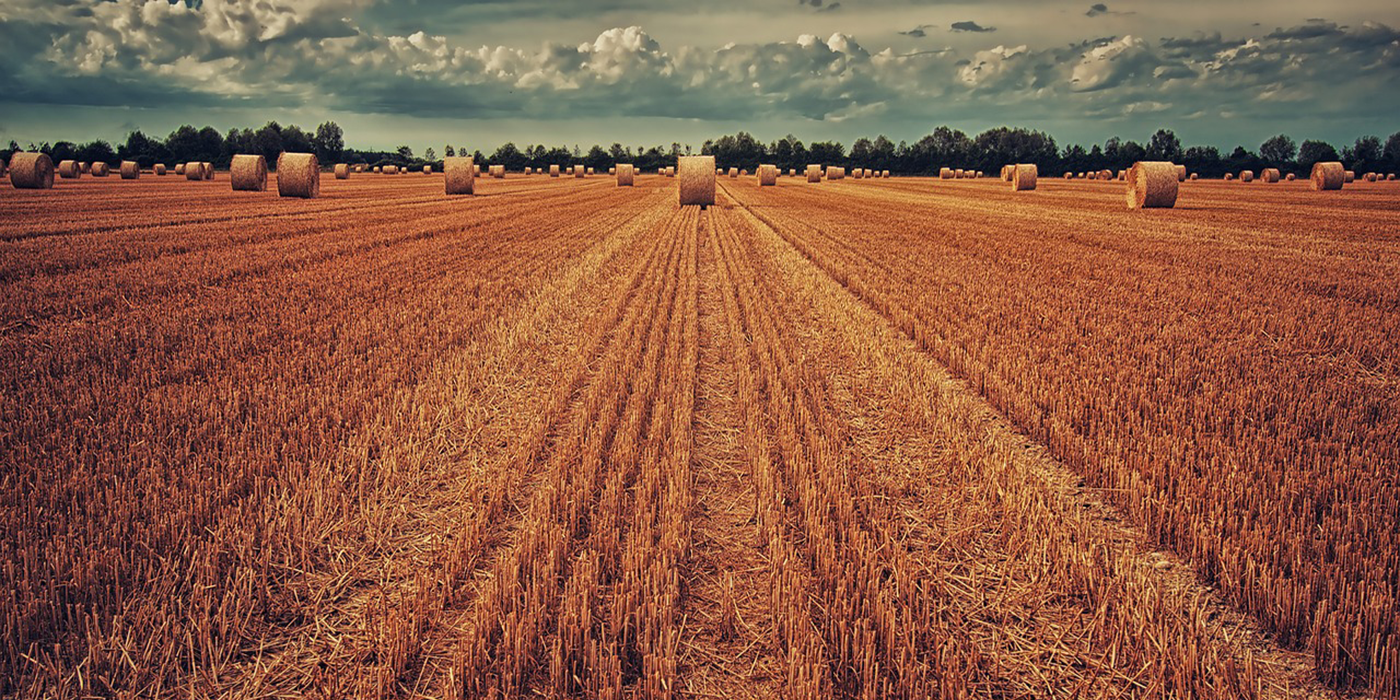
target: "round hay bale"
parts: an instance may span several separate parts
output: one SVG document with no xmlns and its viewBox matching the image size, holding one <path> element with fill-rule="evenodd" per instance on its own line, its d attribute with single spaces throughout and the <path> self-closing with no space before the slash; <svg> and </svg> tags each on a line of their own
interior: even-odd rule
<svg viewBox="0 0 1400 700">
<path fill-rule="evenodd" d="M 496 179 L 504 179 L 506 174 L 505 166 L 499 164 L 490 166 L 489 171 L 490 176 Z"/>
<path fill-rule="evenodd" d="M 1126 174 L 1127 187 L 1126 196 L 1129 209 L 1158 208 L 1171 208 L 1175 205 L 1179 191 L 1179 172 L 1174 164 L 1167 162 L 1137 162 Z"/>
<path fill-rule="evenodd" d="M 826 180 L 843 180 L 845 177 L 845 168 L 838 166 L 828 166 L 826 173 Z"/>
<path fill-rule="evenodd" d="M 823 171 L 822 166 L 815 164 L 809 164 L 806 169 L 807 183 L 819 183 L 822 181 Z"/>
<path fill-rule="evenodd" d="M 776 165 L 765 164 L 758 167 L 757 173 L 760 186 L 776 186 L 779 171 Z"/>
<path fill-rule="evenodd" d="M 965 169 L 954 169 L 954 179 L 964 179 L 966 175 Z"/>
<path fill-rule="evenodd" d="M 1282 178 L 1280 171 L 1276 168 L 1266 168 L 1261 171 L 1260 178 L 1264 183 L 1272 184 L 1280 182 Z"/>
<path fill-rule="evenodd" d="M 1063 175 L 1063 179 L 1067 180 L 1071 180 L 1074 178 L 1074 174 L 1071 172 L 1065 172 Z"/>
<path fill-rule="evenodd" d="M 716 173 L 714 156 L 681 156 L 678 160 L 678 188 L 679 202 L 680 206 L 693 205 L 709 206 L 715 203 Z"/>
<path fill-rule="evenodd" d="M 1234 175 L 1230 173 L 1226 173 L 1222 178 L 1226 181 L 1233 181 L 1234 179 Z"/>
<path fill-rule="evenodd" d="M 130 180 L 139 179 L 140 173 L 140 168 L 139 163 L 132 161 L 123 161 L 120 165 L 119 175 L 122 180 Z"/>
<path fill-rule="evenodd" d="M 1038 167 L 1034 164 L 1018 164 L 1014 166 L 1012 173 L 1012 187 L 1013 191 L 1027 191 L 1036 189 L 1038 176 Z"/>
<path fill-rule="evenodd" d="M 429 164 L 430 165 L 424 165 L 422 169 L 423 174 L 433 174 L 433 166 Z"/>
<path fill-rule="evenodd" d="M 727 173 L 729 178 L 737 178 L 739 174 L 738 168 L 730 167 Z"/>
<path fill-rule="evenodd" d="M 397 175 L 399 170 L 397 165 L 386 165 L 388 166 L 383 166 L 382 171 L 384 174 L 391 175 Z"/>
<path fill-rule="evenodd" d="M 1127 177 L 1127 170 L 1118 170 L 1117 180 L 1122 181 L 1126 181 Z"/>
<path fill-rule="evenodd" d="M 560 177 L 560 166 L 556 164 L 549 166 L 549 177 L 556 178 Z"/>
<path fill-rule="evenodd" d="M 616 166 L 612 166 L 614 167 L 609 167 L 608 172 L 609 176 L 614 176 L 617 174 L 617 170 Z"/>
<path fill-rule="evenodd" d="M 1319 162 L 1314 165 L 1310 176 L 1312 188 L 1317 191 L 1336 190 L 1342 189 L 1345 182 L 1345 168 L 1341 162 Z"/>
<path fill-rule="evenodd" d="M 797 172 L 795 168 L 790 168 L 788 172 L 788 176 L 791 177 L 796 177 Z"/>
<path fill-rule="evenodd" d="M 668 166 L 666 169 L 666 176 L 672 178 L 676 177 L 676 166 Z"/>
<path fill-rule="evenodd" d="M 1355 175 L 1354 171 L 1350 170 L 1346 170 L 1344 173 L 1344 183 L 1349 184 L 1353 183 L 1355 179 Z"/>
<path fill-rule="evenodd" d="M 983 171 L 977 170 L 974 175 L 974 179 L 980 179 L 984 177 L 984 175 Z"/>
<path fill-rule="evenodd" d="M 573 174 L 576 179 L 580 179 L 585 177 L 586 171 L 584 167 L 580 166 L 574 166 L 573 170 Z"/>
<path fill-rule="evenodd" d="M 1194 181 L 1198 180 L 1198 176 L 1199 177 L 1197 173 L 1191 173 L 1189 177 L 1189 180 Z"/>
<path fill-rule="evenodd" d="M 1188 175 L 1186 166 L 1182 165 L 1175 165 L 1176 170 L 1177 174 L 1178 182 L 1183 182 L 1187 180 Z"/>
<path fill-rule="evenodd" d="M 635 169 L 633 165 L 629 164 L 618 164 L 615 168 L 611 169 L 615 174 L 617 187 L 629 187 L 634 185 L 635 175 Z"/>
<path fill-rule="evenodd" d="M 85 174 L 90 174 L 91 170 L 91 164 L 88 162 L 79 162 L 81 172 Z"/>
<path fill-rule="evenodd" d="M 278 194 L 283 197 L 314 198 L 319 197 L 319 165 L 315 155 L 308 153 L 294 153 L 284 152 L 279 155 L 277 166 Z"/>
<path fill-rule="evenodd" d="M 1107 169 L 1104 169 L 1099 172 L 1099 179 L 1103 181 L 1109 181 L 1113 179 L 1113 174 L 1111 170 Z"/>
<path fill-rule="evenodd" d="M 166 165 L 161 163 L 156 163 L 153 167 L 154 174 L 158 176 L 165 176 L 167 173 L 167 169 Z"/>
<path fill-rule="evenodd" d="M 247 154 L 240 154 L 233 157 L 230 166 L 230 183 L 233 191 L 245 191 L 264 192 L 267 187 L 268 169 L 265 157 L 261 155 Z M 281 187 L 280 182 L 283 176 L 279 171 L 279 190 Z"/>
<path fill-rule="evenodd" d="M 54 166 L 50 156 L 41 152 L 15 152 L 11 157 L 7 167 L 12 187 L 16 189 L 52 189 L 54 180 Z"/>
<path fill-rule="evenodd" d="M 104 162 L 95 162 L 91 164 L 90 173 L 93 177 L 107 177 L 110 173 L 110 166 Z"/>
<path fill-rule="evenodd" d="M 939 179 L 954 179 L 954 172 L 956 172 L 951 169 L 946 167 L 941 167 L 939 171 Z"/>
<path fill-rule="evenodd" d="M 740 169 L 739 173 L 741 177 L 747 177 L 749 173 L 748 173 L 747 169 Z"/>
<path fill-rule="evenodd" d="M 865 171 L 861 168 L 854 168 L 851 173 L 852 179 L 864 179 Z"/>
<path fill-rule="evenodd" d="M 1366 182 L 1371 183 L 1377 182 L 1377 173 L 1371 172 L 1366 174 L 1364 178 Z"/>
<path fill-rule="evenodd" d="M 595 169 L 592 167 L 588 167 L 586 170 L 586 175 L 589 176 L 593 176 L 595 173 Z"/>
<path fill-rule="evenodd" d="M 476 169 L 472 156 L 444 157 L 445 193 L 449 195 L 474 195 L 474 184 Z"/>
<path fill-rule="evenodd" d="M 532 168 L 527 166 L 524 170 L 524 175 L 528 175 L 527 176 L 532 174 Z"/>
<path fill-rule="evenodd" d="M 1284 179 L 1289 182 L 1292 182 L 1296 180 L 1296 175 L 1293 173 L 1288 173 Z"/>
<path fill-rule="evenodd" d="M 175 174 L 180 175 L 184 175 L 186 172 L 186 164 L 182 163 L 176 165 L 175 170 Z"/>
<path fill-rule="evenodd" d="M 210 162 L 202 162 L 202 169 L 205 180 L 215 180 L 215 170 L 213 164 Z"/>
<path fill-rule="evenodd" d="M 365 166 L 362 164 L 355 164 L 351 169 L 353 173 L 359 174 L 365 172 Z"/>
<path fill-rule="evenodd" d="M 1250 183 L 1255 179 L 1255 175 L 1253 171 L 1249 170 L 1243 170 L 1240 174 L 1240 181 L 1246 183 Z"/>
<path fill-rule="evenodd" d="M 888 170 L 883 170 L 882 173 L 882 178 L 890 178 L 892 173 Z"/>
<path fill-rule="evenodd" d="M 80 179 L 82 172 L 77 161 L 69 160 L 64 160 L 59 162 L 57 169 L 58 176 L 62 179 Z"/>
<path fill-rule="evenodd" d="M 1389 181 L 1395 181 L 1396 179 L 1396 174 L 1392 173 L 1388 174 L 1387 175 L 1386 180 Z"/>
<path fill-rule="evenodd" d="M 1011 182 L 1015 165 L 1003 165 L 1001 172 L 1001 179 L 1005 182 Z"/>
<path fill-rule="evenodd" d="M 341 163 L 337 163 L 333 169 L 335 179 L 341 180 L 348 179 L 350 175 L 350 169 L 348 164 Z"/>
</svg>

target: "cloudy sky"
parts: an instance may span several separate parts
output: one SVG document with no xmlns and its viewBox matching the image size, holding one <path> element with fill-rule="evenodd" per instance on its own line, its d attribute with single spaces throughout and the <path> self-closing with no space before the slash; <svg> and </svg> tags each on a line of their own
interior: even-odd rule
<svg viewBox="0 0 1400 700">
<path fill-rule="evenodd" d="M 790 132 L 807 141 L 885 135 L 912 141 L 945 123 L 972 133 L 1002 124 L 1047 130 L 1062 144 L 1100 142 L 1111 136 L 1144 140 L 1158 127 L 1174 128 L 1186 143 L 1254 147 L 1274 133 L 1348 143 L 1358 135 L 1400 132 L 1400 1 L 1321 3 L 1314 0 L 1203 0 L 1087 2 L 1078 0 L 203 0 L 0 0 L 0 141 L 120 139 L 132 128 L 163 136 L 179 125 L 257 126 L 271 119 L 309 127 L 331 118 L 344 127 L 348 144 L 365 148 L 454 144 L 489 150 L 505 140 L 556 145 L 698 143 L 743 128 L 767 142 Z"/>
</svg>

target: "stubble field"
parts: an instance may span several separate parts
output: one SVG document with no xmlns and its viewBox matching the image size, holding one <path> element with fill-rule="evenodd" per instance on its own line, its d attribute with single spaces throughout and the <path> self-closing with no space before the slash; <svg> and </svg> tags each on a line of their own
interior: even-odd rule
<svg viewBox="0 0 1400 700">
<path fill-rule="evenodd" d="M 63 181 L 52 191 L 0 190 L 0 691 L 12 697 L 477 698 L 1328 697 L 1340 692 L 1400 695 L 1400 184 L 1355 182 L 1340 192 L 1312 192 L 1305 183 L 1186 182 L 1175 210 L 1127 211 L 1120 183 L 1041 180 L 1038 191 L 1014 193 L 1002 182 L 903 178 L 822 183 L 720 178 L 715 207 L 677 207 L 674 179 L 645 175 L 630 189 L 600 177 L 478 179 L 476 197 L 444 197 L 442 175 L 324 177 L 319 200 L 232 191 L 223 172 L 214 180 Z"/>
</svg>

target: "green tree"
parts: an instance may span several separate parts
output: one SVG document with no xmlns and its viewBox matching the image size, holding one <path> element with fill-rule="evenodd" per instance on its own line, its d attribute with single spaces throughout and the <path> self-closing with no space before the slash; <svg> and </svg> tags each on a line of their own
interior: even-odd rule
<svg viewBox="0 0 1400 700">
<path fill-rule="evenodd" d="M 1297 153 L 1297 147 L 1294 141 L 1286 135 L 1280 134 L 1265 141 L 1260 147 L 1259 155 L 1272 166 L 1286 166 L 1292 163 Z"/>
<path fill-rule="evenodd" d="M 312 145 L 319 161 L 323 163 L 334 163 L 341 161 L 345 146 L 342 129 L 338 124 L 332 121 L 328 121 L 319 125 L 312 140 Z"/>
<path fill-rule="evenodd" d="M 1313 140 L 1306 140 L 1300 145 L 1297 157 L 1299 169 L 1304 172 L 1310 172 L 1316 162 L 1331 162 L 1340 160 L 1339 154 L 1333 146 L 1324 142 Z"/>
</svg>

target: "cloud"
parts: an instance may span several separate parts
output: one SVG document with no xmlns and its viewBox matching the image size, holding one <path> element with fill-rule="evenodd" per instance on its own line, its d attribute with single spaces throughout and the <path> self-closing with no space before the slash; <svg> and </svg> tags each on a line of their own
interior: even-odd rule
<svg viewBox="0 0 1400 700">
<path fill-rule="evenodd" d="M 916 38 L 924 38 L 928 35 L 925 30 L 936 25 L 924 24 L 926 25 L 920 25 L 910 30 L 904 31 L 900 31 L 899 34 L 909 36 Z"/>
<path fill-rule="evenodd" d="M 831 12 L 841 8 L 841 2 L 835 2 L 830 5 L 823 7 L 823 0 L 798 0 L 798 6 L 809 6 L 816 9 L 819 12 Z"/>
<path fill-rule="evenodd" d="M 950 30 L 954 32 L 965 32 L 984 33 L 995 32 L 997 27 L 983 27 L 972 21 L 959 21 L 952 24 Z"/>
</svg>

